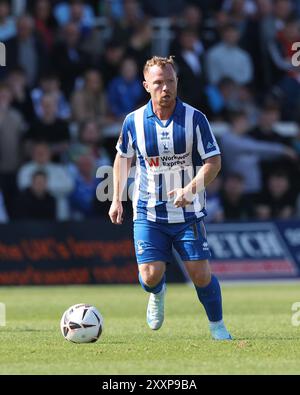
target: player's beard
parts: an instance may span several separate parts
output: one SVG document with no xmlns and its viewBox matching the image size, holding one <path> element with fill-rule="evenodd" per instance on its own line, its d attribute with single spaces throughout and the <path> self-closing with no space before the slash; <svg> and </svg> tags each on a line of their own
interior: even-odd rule
<svg viewBox="0 0 300 395">
<path fill-rule="evenodd" d="M 168 95 L 164 95 L 164 97 L 161 97 L 159 101 L 159 105 L 164 108 L 169 108 L 173 106 L 175 101 L 175 96 L 171 94 L 166 94 Z"/>
</svg>

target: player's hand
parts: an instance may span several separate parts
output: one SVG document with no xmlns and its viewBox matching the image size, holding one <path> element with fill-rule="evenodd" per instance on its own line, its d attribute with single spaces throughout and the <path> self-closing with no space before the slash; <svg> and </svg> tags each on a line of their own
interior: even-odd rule
<svg viewBox="0 0 300 395">
<path fill-rule="evenodd" d="M 175 196 L 174 202 L 173 203 L 176 208 L 183 207 L 184 207 L 192 203 L 193 199 L 193 194 L 189 191 L 184 188 L 177 188 L 167 193 L 169 197 L 173 197 Z"/>
<path fill-rule="evenodd" d="M 123 207 L 121 202 L 119 201 L 113 201 L 112 203 L 108 214 L 110 218 L 112 223 L 115 224 L 121 225 L 123 221 Z"/>
</svg>

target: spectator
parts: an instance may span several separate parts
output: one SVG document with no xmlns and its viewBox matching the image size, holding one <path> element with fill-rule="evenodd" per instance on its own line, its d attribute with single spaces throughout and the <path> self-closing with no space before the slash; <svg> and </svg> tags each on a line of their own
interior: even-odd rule
<svg viewBox="0 0 300 395">
<path fill-rule="evenodd" d="M 255 14 L 248 18 L 241 39 L 240 44 L 250 55 L 252 60 L 254 71 L 254 77 L 252 83 L 255 87 L 256 92 L 263 95 L 271 87 L 272 81 L 272 77 L 270 67 L 270 60 L 266 49 L 273 38 L 275 33 L 275 26 L 273 18 L 273 4 L 272 0 L 256 0 L 256 10 Z"/>
<path fill-rule="evenodd" d="M 51 51 L 54 44 L 56 30 L 58 25 L 52 13 L 51 4 L 49 0 L 37 0 L 35 4 L 34 11 L 34 17 L 36 30 L 39 34 L 43 40 L 43 41 L 49 53 Z"/>
<path fill-rule="evenodd" d="M 238 44 L 240 37 L 239 29 L 234 24 L 226 24 L 222 30 L 222 39 L 221 43 L 217 44 L 210 49 L 207 54 L 207 71 L 210 83 L 216 84 L 224 77 L 229 77 L 237 83 L 240 84 L 246 84 L 251 82 L 253 78 L 253 71 L 252 62 L 249 54 L 239 47 Z"/>
<path fill-rule="evenodd" d="M 297 16 L 300 18 L 300 3 L 296 0 L 294 0 L 294 5 Z"/>
<path fill-rule="evenodd" d="M 56 97 L 57 103 L 57 111 L 56 116 L 61 119 L 69 120 L 71 112 L 69 104 L 60 88 L 60 81 L 58 75 L 51 72 L 43 74 L 40 79 L 40 85 L 31 91 L 31 97 L 33 101 L 35 113 L 37 117 L 42 118 L 43 114 L 42 105 L 42 99 L 45 94 L 51 94 Z"/>
<path fill-rule="evenodd" d="M 113 1 L 106 1 L 105 7 L 102 7 L 100 11 L 100 15 L 112 19 L 114 23 L 115 21 L 123 18 L 124 14 L 124 0 L 115 0 Z"/>
<path fill-rule="evenodd" d="M 0 3 L 0 42 L 4 42 L 14 37 L 15 37 L 17 31 L 16 26 L 15 20 L 14 19 L 10 14 L 10 4 L 8 0 L 1 0 Z"/>
<path fill-rule="evenodd" d="M 6 42 L 7 64 L 8 71 L 17 65 L 22 67 L 25 71 L 27 78 L 29 87 L 33 87 L 36 83 L 41 71 L 45 69 L 48 61 L 44 45 L 34 31 L 34 19 L 29 15 L 22 15 L 17 22 L 17 35 Z"/>
<path fill-rule="evenodd" d="M 223 78 L 217 86 L 211 85 L 206 86 L 205 90 L 208 100 L 208 116 L 219 117 L 221 116 L 224 119 L 228 119 L 231 112 L 238 111 L 245 112 L 251 126 L 256 126 L 259 113 L 258 107 L 256 103 L 254 92 L 251 86 L 243 85 L 239 85 L 229 78 Z"/>
<path fill-rule="evenodd" d="M 56 205 L 55 200 L 48 191 L 47 184 L 47 176 L 45 172 L 41 171 L 37 171 L 32 175 L 32 179 L 30 187 L 21 192 L 17 198 L 15 202 L 15 206 L 14 215 L 13 219 L 36 220 L 54 220 L 56 217 Z"/>
<path fill-rule="evenodd" d="M 230 16 L 231 22 L 235 24 L 239 29 L 240 34 L 242 36 L 245 30 L 248 18 L 256 12 L 256 6 L 255 1 L 249 0 L 225 0 L 223 8 Z"/>
<path fill-rule="evenodd" d="M 90 65 L 90 59 L 86 52 L 83 51 L 81 47 L 80 35 L 80 31 L 76 23 L 70 22 L 63 26 L 62 31 L 63 36 L 61 40 L 55 44 L 53 51 L 54 66 L 62 84 L 62 89 L 68 99 L 74 89 L 76 80 Z"/>
<path fill-rule="evenodd" d="M 67 2 L 61 2 L 55 6 L 54 10 L 54 14 L 57 21 L 59 25 L 64 26 L 69 23 L 73 23 L 77 24 L 80 31 L 83 36 L 90 31 L 94 24 L 95 17 L 93 8 L 89 4 L 85 4 L 85 2 L 81 0 L 72 0 Z"/>
<path fill-rule="evenodd" d="M 223 77 L 217 85 L 207 85 L 205 88 L 205 92 L 207 96 L 207 101 L 208 107 L 207 111 L 209 115 L 215 119 L 219 117 L 226 119 L 231 111 L 238 111 L 239 105 L 238 95 L 239 93 L 239 85 L 237 84 L 231 79 L 227 77 Z"/>
<path fill-rule="evenodd" d="M 87 217 L 91 217 L 94 213 L 95 205 L 95 201 L 96 191 L 99 181 L 95 176 L 96 174 L 96 167 L 94 158 L 90 154 L 86 154 L 79 157 L 76 162 L 76 165 L 72 167 L 72 171 L 74 183 L 74 187 L 73 191 L 70 196 L 70 202 L 72 213 L 74 219 L 79 219 Z"/>
<path fill-rule="evenodd" d="M 173 17 L 182 13 L 184 9 L 185 1 L 183 0 L 174 0 L 171 2 L 167 1 L 155 0 L 145 0 L 141 3 L 143 3 L 143 10 L 144 8 L 146 14 L 151 16 L 154 17 L 169 17 L 167 18 Z"/>
<path fill-rule="evenodd" d="M 279 143 L 284 145 L 287 147 L 292 147 L 293 143 L 292 138 L 290 137 L 283 136 L 276 132 L 275 129 L 276 124 L 280 121 L 280 108 L 277 104 L 267 103 L 263 108 L 260 115 L 258 123 L 256 127 L 250 130 L 249 135 L 250 136 L 255 139 L 261 141 Z M 291 178 L 295 177 L 296 180 L 298 177 L 297 171 L 296 162 L 287 157 L 281 157 L 277 158 L 273 158 L 272 160 L 261 160 L 261 168 L 264 182 L 270 173 L 271 174 L 275 169 L 281 169 L 285 171 Z M 299 158 L 298 163 L 299 165 Z"/>
<path fill-rule="evenodd" d="M 286 173 L 280 170 L 278 170 L 270 175 L 267 181 L 266 188 L 263 192 L 258 195 L 256 206 L 256 215 L 259 219 L 263 220 L 276 219 L 283 219 L 292 218 L 295 213 L 296 205 L 296 197 L 291 188 L 290 181 Z"/>
<path fill-rule="evenodd" d="M 55 14 L 59 24 L 63 26 L 69 23 L 74 23 L 79 30 L 81 43 L 80 47 L 82 51 L 88 54 L 91 63 L 96 61 L 97 57 L 102 53 L 104 45 L 103 35 L 101 31 L 95 27 L 96 22 L 93 8 L 90 3 L 91 1 L 87 2 L 82 0 L 72 0 L 68 2 L 63 2 L 55 6 Z"/>
<path fill-rule="evenodd" d="M 76 161 L 77 157 L 83 154 L 91 154 L 94 158 L 96 167 L 107 165 L 111 165 L 111 161 L 109 155 L 101 144 L 102 140 L 99 126 L 96 120 L 91 119 L 82 123 L 81 125 L 79 137 L 79 142 L 72 144 L 69 151 L 69 154 L 72 161 Z"/>
<path fill-rule="evenodd" d="M 258 141 L 246 135 L 250 125 L 244 112 L 238 112 L 232 115 L 232 129 L 220 136 L 220 144 L 222 148 L 223 156 L 223 164 L 226 175 L 232 173 L 237 173 L 243 176 L 245 184 L 245 193 L 250 194 L 256 194 L 262 189 L 262 181 L 260 167 L 260 161 L 274 159 L 284 155 L 296 161 L 297 156 L 294 150 L 281 144 Z"/>
<path fill-rule="evenodd" d="M 237 98 L 238 102 L 237 108 L 241 111 L 245 112 L 249 121 L 250 125 L 251 126 L 252 126 L 256 125 L 258 120 L 259 114 L 259 108 L 256 102 L 255 97 L 254 90 L 252 85 L 239 85 L 238 88 L 238 94 Z"/>
<path fill-rule="evenodd" d="M 276 35 L 276 31 L 279 31 L 283 29 L 288 18 L 292 15 L 293 9 L 293 5 L 291 0 L 275 0 L 273 6 L 273 16 L 275 32 Z"/>
<path fill-rule="evenodd" d="M 127 50 L 127 55 L 135 59 L 138 65 L 139 70 L 142 70 L 145 63 L 152 55 L 152 45 L 153 29 L 151 25 L 151 20 L 144 20 L 135 26 L 135 29 L 132 34 L 129 40 Z"/>
<path fill-rule="evenodd" d="M 125 0 L 123 3 L 123 14 L 121 19 L 115 20 L 114 27 L 112 34 L 112 37 L 118 42 L 125 46 L 126 46 L 130 39 L 137 26 L 144 22 L 144 14 L 138 1 L 136 0 Z"/>
<path fill-rule="evenodd" d="M 292 43 L 299 38 L 298 21 L 294 16 L 290 16 L 282 25 L 281 29 L 277 29 L 274 34 L 271 40 L 269 40 L 267 47 L 273 66 L 274 70 L 272 70 L 273 75 L 273 82 L 277 82 L 286 75 L 285 74 L 293 76 L 297 69 L 291 64 L 292 48 Z"/>
<path fill-rule="evenodd" d="M 16 110 L 11 107 L 12 96 L 7 84 L 2 83 L 0 86 L 0 188 L 3 194 L 5 203 L 9 216 L 11 215 L 12 206 L 11 203 L 16 191 L 16 183 L 15 179 L 17 170 L 22 158 L 21 145 L 21 141 L 25 126 L 21 114 Z"/>
<path fill-rule="evenodd" d="M 52 94 L 45 94 L 41 100 L 41 118 L 36 121 L 32 126 L 27 135 L 27 139 L 32 142 L 43 141 L 47 142 L 51 146 L 52 153 L 56 155 L 55 160 L 63 160 L 62 156 L 66 151 L 68 147 L 70 137 L 69 134 L 68 125 L 66 121 L 62 120 L 57 117 L 57 97 Z"/>
<path fill-rule="evenodd" d="M 280 108 L 278 104 L 274 103 L 266 103 L 262 108 L 258 121 L 258 123 L 254 128 L 250 130 L 249 135 L 250 136 L 257 140 L 281 143 L 287 145 L 291 145 L 290 139 L 286 137 L 282 136 L 275 131 L 275 125 L 279 122 L 281 117 Z"/>
<path fill-rule="evenodd" d="M 4 198 L 2 193 L 0 189 L 0 224 L 7 223 L 9 219 L 8 216 L 6 208 L 4 201 Z"/>
<path fill-rule="evenodd" d="M 206 205 L 207 215 L 205 218 L 205 222 L 210 223 L 222 222 L 224 219 L 224 212 L 221 200 L 221 195 L 220 195 L 222 183 L 221 177 L 219 175 L 215 180 L 206 187 Z"/>
<path fill-rule="evenodd" d="M 203 97 L 203 92 L 205 83 L 205 79 L 203 63 L 203 53 L 204 49 L 195 31 L 187 29 L 182 31 L 179 38 L 181 49 L 177 58 L 175 59 L 178 66 L 179 92 L 179 96 L 185 101 L 189 101 L 194 107 L 203 109 L 204 98 Z"/>
<path fill-rule="evenodd" d="M 253 209 L 251 200 L 244 193 L 244 181 L 242 175 L 238 173 L 231 173 L 226 176 L 220 198 L 225 220 L 245 220 L 251 218 L 253 214 Z"/>
<path fill-rule="evenodd" d="M 50 193 L 56 198 L 57 204 L 57 218 L 60 220 L 64 220 L 69 218 L 68 196 L 73 188 L 73 181 L 65 167 L 61 165 L 51 162 L 51 151 L 47 143 L 39 142 L 34 145 L 32 153 L 32 160 L 28 163 L 24 164 L 20 169 L 17 176 L 17 182 L 19 190 L 23 190 L 29 187 L 34 173 L 39 170 L 45 172 L 48 182 L 48 188 Z"/>
<path fill-rule="evenodd" d="M 184 9 L 181 17 L 178 22 L 178 26 L 179 25 L 181 29 L 191 29 L 198 33 L 196 34 L 201 37 L 202 29 L 202 20 L 203 18 L 201 10 L 197 5 L 193 4 L 187 4 Z"/>
<path fill-rule="evenodd" d="M 10 71 L 7 77 L 7 82 L 10 89 L 12 95 L 12 99 L 11 106 L 22 114 L 23 119 L 25 120 L 28 126 L 34 121 L 35 115 L 32 100 L 30 94 L 26 73 L 22 67 L 16 67 Z"/>
<path fill-rule="evenodd" d="M 107 95 L 108 93 L 108 106 L 111 113 L 117 120 L 123 120 L 126 114 L 132 111 L 141 103 L 143 96 L 143 88 L 141 82 L 138 78 L 137 73 L 137 64 L 133 59 L 127 58 L 122 62 L 121 66 L 120 75 L 111 81 L 109 85 Z"/>
<path fill-rule="evenodd" d="M 82 36 L 88 33 L 92 28 L 95 22 L 95 17 L 93 9 L 89 4 L 86 4 L 87 2 L 83 0 L 73 0 L 69 1 L 69 21 L 76 23 L 77 23 L 80 28 Z"/>
<path fill-rule="evenodd" d="M 205 9 L 204 11 L 203 1 L 197 4 L 196 3 L 188 3 L 186 4 L 182 14 L 178 17 L 177 26 L 181 29 L 190 29 L 197 33 L 197 37 L 201 37 L 201 46 L 203 45 L 205 49 L 207 49 L 217 42 L 216 35 L 216 18 L 211 18 L 211 15 L 205 15 Z M 175 53 L 176 49 L 177 41 L 176 39 L 171 48 L 171 53 Z M 212 12 L 209 13 L 212 14 Z"/>
<path fill-rule="evenodd" d="M 269 48 L 272 60 L 277 68 L 277 74 L 281 77 L 278 83 L 279 88 L 281 91 L 283 107 L 283 118 L 286 120 L 294 120 L 299 121 L 300 119 L 299 113 L 300 109 L 300 68 L 292 65 L 292 57 L 294 53 L 293 48 L 292 50 L 293 43 L 300 41 L 300 20 L 292 17 L 286 21 L 285 27 L 277 34 L 276 40 L 269 44 Z"/>
<path fill-rule="evenodd" d="M 100 124 L 104 125 L 106 122 L 107 107 L 105 93 L 103 89 L 103 83 L 101 74 L 97 70 L 89 69 L 84 76 L 84 84 L 82 88 L 74 92 L 71 97 L 72 117 L 76 122 L 82 122 L 87 120 L 91 118 L 95 118 Z"/>
<path fill-rule="evenodd" d="M 105 49 L 104 53 L 99 62 L 101 74 L 103 78 L 104 87 L 107 88 L 111 81 L 118 76 L 120 67 L 125 51 L 125 47 L 119 42 L 115 40 L 111 40 L 113 41 L 108 42 Z"/>
</svg>

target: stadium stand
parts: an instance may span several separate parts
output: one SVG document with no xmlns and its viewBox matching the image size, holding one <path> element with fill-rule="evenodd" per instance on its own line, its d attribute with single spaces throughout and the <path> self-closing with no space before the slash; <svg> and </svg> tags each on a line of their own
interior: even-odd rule
<svg viewBox="0 0 300 395">
<path fill-rule="evenodd" d="M 43 166 L 46 176 L 39 175 L 57 204 L 64 204 L 55 210 L 57 220 L 78 219 L 103 215 L 103 211 L 93 204 L 91 196 L 95 191 L 97 166 L 111 164 L 115 154 L 114 146 L 125 114 L 148 100 L 141 87 L 141 69 L 145 60 L 154 54 L 163 56 L 174 54 L 179 77 L 179 96 L 207 114 L 216 136 L 223 148 L 224 166 L 222 173 L 210 188 L 209 202 L 216 215 L 209 215 L 207 221 L 272 218 L 274 219 L 300 217 L 300 154 L 300 69 L 291 64 L 291 43 L 300 41 L 300 15 L 298 2 L 291 0 L 179 0 L 168 2 L 141 0 L 64 1 L 32 0 L 11 1 L 0 0 L 0 40 L 6 45 L 7 65 L 0 68 L 0 222 L 12 222 L 23 216 L 15 210 L 15 204 L 30 186 L 31 178 L 39 168 L 32 161 L 37 144 L 46 145 L 49 152 L 49 163 Z M 60 170 L 68 180 L 62 194 L 51 183 L 51 173 Z M 276 210 L 276 195 L 271 190 L 277 187 L 287 193 L 288 210 Z M 226 157 L 235 157 L 234 166 L 226 167 Z M 234 143 L 239 151 L 244 148 L 241 159 L 235 156 Z M 247 173 L 248 167 L 242 168 L 241 163 L 253 166 L 253 171 Z M 231 199 L 227 192 L 232 189 L 237 195 Z M 254 197 L 249 210 L 249 193 Z M 120 92 L 126 92 L 126 100 L 122 100 Z M 268 200 L 262 198 L 262 193 L 273 198 Z M 25 168 L 31 170 L 24 180 Z M 278 199 L 284 199 L 280 193 Z"/>
</svg>

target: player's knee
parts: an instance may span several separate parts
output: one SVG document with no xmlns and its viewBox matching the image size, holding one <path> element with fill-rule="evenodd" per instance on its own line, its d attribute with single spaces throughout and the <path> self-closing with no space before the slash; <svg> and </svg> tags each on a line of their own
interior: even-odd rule
<svg viewBox="0 0 300 395">
<path fill-rule="evenodd" d="M 149 273 L 145 274 L 146 273 L 142 274 L 142 278 L 145 285 L 149 287 L 154 287 L 161 281 L 163 274 L 159 273 Z"/>
<path fill-rule="evenodd" d="M 163 276 L 164 272 L 164 270 L 160 268 L 156 268 L 152 266 L 145 265 L 145 267 L 141 268 L 140 269 L 140 274 L 145 285 L 149 287 L 153 287 L 157 285 L 161 280 Z"/>
<path fill-rule="evenodd" d="M 211 272 L 209 268 L 198 268 L 196 266 L 194 270 L 190 270 L 190 274 L 189 272 L 192 281 L 196 286 L 200 287 L 204 287 L 208 285 L 210 283 L 211 279 Z"/>
</svg>

